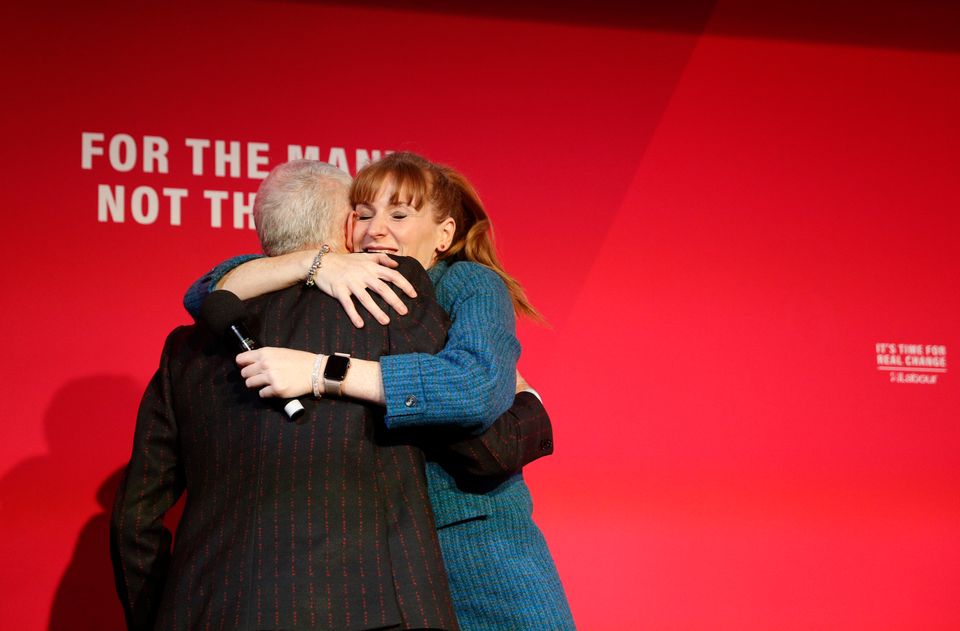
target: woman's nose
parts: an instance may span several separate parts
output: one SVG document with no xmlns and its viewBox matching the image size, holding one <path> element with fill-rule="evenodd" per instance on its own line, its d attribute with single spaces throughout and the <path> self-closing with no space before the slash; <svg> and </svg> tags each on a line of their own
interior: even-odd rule
<svg viewBox="0 0 960 631">
<path fill-rule="evenodd" d="M 370 219 L 369 230 L 370 234 L 374 236 L 383 236 L 386 232 L 386 224 L 387 226 L 386 218 L 379 214 Z"/>
</svg>

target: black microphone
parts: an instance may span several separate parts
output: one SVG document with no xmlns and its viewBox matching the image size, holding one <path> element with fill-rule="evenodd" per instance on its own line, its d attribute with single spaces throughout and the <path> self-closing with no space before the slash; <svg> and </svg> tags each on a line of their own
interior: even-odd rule
<svg viewBox="0 0 960 631">
<path fill-rule="evenodd" d="M 245 322 L 247 314 L 246 308 L 242 301 L 232 292 L 225 290 L 217 290 L 208 294 L 202 306 L 200 314 L 201 320 L 211 331 L 218 335 L 225 336 L 235 347 L 240 352 L 252 350 L 262 347 L 248 331 Z M 297 399 L 287 399 L 282 401 L 284 411 L 290 419 L 295 419 L 302 415 L 305 409 L 302 403 Z"/>
</svg>

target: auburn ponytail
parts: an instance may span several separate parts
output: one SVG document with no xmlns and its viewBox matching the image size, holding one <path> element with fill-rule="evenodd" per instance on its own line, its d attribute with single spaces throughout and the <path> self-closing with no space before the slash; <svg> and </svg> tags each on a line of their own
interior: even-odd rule
<svg viewBox="0 0 960 631">
<path fill-rule="evenodd" d="M 457 226 L 452 246 L 438 257 L 441 260 L 467 260 L 483 265 L 497 273 L 505 284 L 511 297 L 516 313 L 542 322 L 543 318 L 528 299 L 521 284 L 506 271 L 498 259 L 495 244 L 492 224 L 474 187 L 464 176 L 450 167 L 440 166 L 443 175 L 459 192 L 460 217 L 453 213 Z"/>
</svg>

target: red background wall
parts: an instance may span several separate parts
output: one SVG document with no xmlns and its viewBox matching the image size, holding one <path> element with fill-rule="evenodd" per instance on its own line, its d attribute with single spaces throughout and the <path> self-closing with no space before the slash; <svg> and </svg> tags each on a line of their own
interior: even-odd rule
<svg viewBox="0 0 960 631">
<path fill-rule="evenodd" d="M 504 259 L 553 326 L 521 325 L 522 371 L 544 395 L 556 427 L 557 454 L 527 470 L 537 509 L 581 629 L 954 629 L 960 627 L 960 443 L 958 385 L 948 362 L 958 350 L 956 277 L 960 271 L 960 124 L 960 9 L 947 2 L 778 3 L 731 0 L 688 2 L 653 9 L 600 0 L 588 9 L 496 1 L 471 10 L 439 0 L 364 2 L 99 3 L 81 8 L 11 1 L 2 8 L 4 232 L 4 324 L 9 349 L 0 365 L 4 412 L 0 435 L 0 628 L 110 629 L 121 626 L 108 563 L 105 509 L 129 452 L 136 406 L 169 329 L 188 320 L 178 301 L 189 282 L 221 258 L 257 248 L 253 231 L 233 228 L 229 202 L 220 228 L 212 227 L 205 190 L 254 192 L 258 179 L 214 175 L 211 156 L 195 176 L 185 138 L 269 143 L 267 168 L 286 159 L 288 144 L 343 148 L 353 170 L 356 150 L 414 150 L 460 168 L 473 179 L 491 211 Z M 81 168 L 81 134 L 160 136 L 170 143 L 168 173 L 114 170 L 105 154 Z M 187 189 L 178 226 L 164 202 L 154 223 L 98 221 L 98 185 Z M 946 360 L 937 372 L 878 370 L 877 344 L 916 344 Z"/>
</svg>

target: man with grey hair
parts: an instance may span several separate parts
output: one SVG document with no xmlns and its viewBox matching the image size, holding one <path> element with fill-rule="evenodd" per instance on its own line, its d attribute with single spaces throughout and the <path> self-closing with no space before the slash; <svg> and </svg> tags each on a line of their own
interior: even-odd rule
<svg viewBox="0 0 960 631">
<path fill-rule="evenodd" d="M 231 355 L 223 352 L 205 329 L 196 327 L 180 327 L 167 338 L 159 369 L 147 389 L 138 416 L 132 456 L 117 494 L 112 518 L 111 545 L 118 591 L 131 629 L 189 629 L 212 625 L 237 629 L 456 628 L 424 475 L 424 450 L 466 486 L 489 484 L 543 453 L 543 437 L 551 435 L 547 415 L 515 406 L 479 437 L 400 434 L 384 429 L 382 408 L 338 398 L 305 401 L 305 416 L 294 424 L 243 385 Z M 383 326 L 356 328 L 338 301 L 301 284 L 247 301 L 251 333 L 265 344 L 316 350 L 348 343 L 352 356 L 373 359 L 387 353 L 438 352 L 445 342 L 447 319 L 434 298 L 432 285 L 419 263 L 402 257 L 388 273 L 411 286 L 391 295 L 406 315 Z M 274 254 L 326 245 L 344 251 L 350 177 L 320 162 L 301 160 L 278 166 L 260 186 L 254 212 L 264 251 Z M 188 498 L 172 552 L 162 517 L 185 490 Z"/>
<path fill-rule="evenodd" d="M 130 629 L 192 629 L 210 626 L 235 629 L 457 629 L 427 491 L 423 449 L 410 437 L 387 433 L 379 407 L 337 398 L 304 399 L 305 414 L 295 423 L 243 385 L 232 355 L 202 325 L 176 328 L 167 339 L 158 370 L 145 391 L 138 415 L 132 455 L 116 497 L 111 524 L 111 548 L 118 591 Z M 401 293 L 408 314 L 384 326 L 355 327 L 337 300 L 301 284 L 246 301 L 250 334 L 265 345 L 288 346 L 318 352 L 334 345 L 366 360 L 390 353 L 439 352 L 445 340 L 447 318 L 436 302 L 426 273 L 413 259 L 400 259 L 397 270 L 417 286 L 416 301 Z M 326 165 L 298 160 L 278 167 L 262 184 L 254 210 L 265 250 L 274 253 L 331 243 L 343 250 L 349 177 Z M 172 549 L 171 535 L 163 526 L 163 516 L 185 491 L 188 497 Z"/>
<path fill-rule="evenodd" d="M 334 250 L 345 250 L 344 227 L 351 209 L 349 201 L 350 176 L 338 168 L 323 162 L 302 159 L 288 162 L 273 169 L 261 185 L 256 197 L 253 211 L 255 223 L 263 252 L 270 256 L 284 254 L 297 250 L 314 248 L 326 243 Z"/>
</svg>

